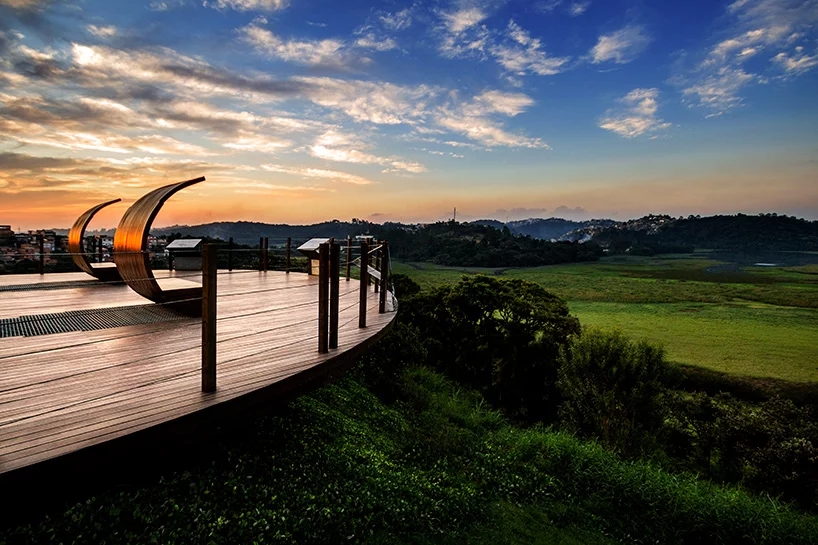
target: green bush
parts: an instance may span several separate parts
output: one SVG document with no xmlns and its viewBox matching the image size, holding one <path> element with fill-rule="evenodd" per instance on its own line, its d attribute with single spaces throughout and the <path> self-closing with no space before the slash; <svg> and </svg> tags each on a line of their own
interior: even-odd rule
<svg viewBox="0 0 818 545">
<path fill-rule="evenodd" d="M 632 342 L 618 332 L 609 333 L 592 329 L 585 331 L 568 346 L 563 348 L 558 373 L 558 384 L 563 400 L 560 410 L 561 422 L 565 427 L 584 436 L 598 438 L 606 447 L 627 455 L 634 455 L 645 451 L 662 422 L 661 399 L 666 390 L 664 382 L 670 372 L 670 366 L 665 360 L 662 350 L 643 341 Z"/>
<path fill-rule="evenodd" d="M 456 285 L 436 290 L 426 295 L 413 298 L 404 318 L 418 327 L 428 350 L 430 363 L 458 381 L 478 389 L 490 402 L 503 409 L 511 417 L 528 421 L 553 420 L 559 400 L 556 388 L 556 367 L 560 348 L 573 335 L 579 332 L 579 322 L 570 315 L 564 302 L 536 284 L 520 280 L 501 280 L 481 275 L 462 278 Z"/>
</svg>

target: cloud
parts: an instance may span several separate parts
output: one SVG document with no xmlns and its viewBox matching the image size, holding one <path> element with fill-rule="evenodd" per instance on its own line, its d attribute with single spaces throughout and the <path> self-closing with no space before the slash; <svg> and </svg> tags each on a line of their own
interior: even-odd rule
<svg viewBox="0 0 818 545">
<path fill-rule="evenodd" d="M 237 11 L 247 11 L 270 12 L 278 11 L 287 8 L 289 3 L 287 0 L 215 0 L 211 2 L 205 2 L 204 5 L 220 10 L 231 9 Z"/>
<path fill-rule="evenodd" d="M 473 0 L 461 0 L 454 10 L 438 12 L 443 26 L 436 31 L 440 37 L 440 42 L 438 49 L 442 56 L 448 58 L 471 57 L 485 58 L 485 52 L 491 41 L 491 34 L 486 26 L 481 23 L 489 17 L 489 6 L 480 4 Z"/>
<path fill-rule="evenodd" d="M 285 40 L 270 31 L 253 23 L 239 30 L 240 39 L 258 51 L 270 57 L 280 59 L 284 61 L 307 65 L 343 65 L 348 63 L 350 59 L 345 50 L 345 42 L 335 39 L 311 40 Z"/>
<path fill-rule="evenodd" d="M 554 215 L 566 217 L 567 216 L 583 216 L 587 214 L 587 210 L 582 207 L 576 207 L 572 208 L 564 205 L 557 207 L 554 211 Z"/>
<path fill-rule="evenodd" d="M 393 39 L 388 37 L 380 37 L 373 32 L 366 32 L 361 35 L 355 40 L 354 45 L 357 47 L 379 51 L 386 51 L 398 48 L 397 42 Z"/>
<path fill-rule="evenodd" d="M 305 96 L 317 104 L 342 111 L 357 121 L 388 125 L 413 124 L 427 117 L 432 104 L 442 94 L 442 90 L 436 87 L 425 85 L 398 85 L 390 83 L 345 80 L 323 77 L 308 78 L 301 77 L 292 79 L 294 83 L 302 83 Z"/>
<path fill-rule="evenodd" d="M 511 116 L 515 116 L 521 113 L 534 104 L 534 100 L 530 97 L 522 93 L 509 93 L 493 90 L 489 90 L 475 96 L 473 102 L 465 107 L 464 111 L 473 116 L 480 116 L 495 113 Z"/>
<path fill-rule="evenodd" d="M 90 24 L 86 26 L 86 30 L 91 34 L 99 38 L 109 38 L 115 36 L 117 33 L 117 27 L 110 25 L 96 25 Z"/>
<path fill-rule="evenodd" d="M 568 11 L 570 16 L 574 17 L 579 16 L 585 13 L 589 7 L 591 2 L 589 0 L 584 2 L 577 2 L 571 3 L 568 7 Z"/>
<path fill-rule="evenodd" d="M 413 8 L 407 8 L 394 13 L 385 13 L 379 16 L 379 20 L 385 28 L 398 31 L 408 29 L 412 24 L 413 20 L 412 15 Z"/>
<path fill-rule="evenodd" d="M 540 40 L 531 37 L 528 33 L 512 20 L 508 23 L 507 34 L 507 39 L 505 44 L 493 46 L 490 50 L 501 66 L 517 75 L 525 75 L 529 73 L 540 75 L 551 75 L 559 73 L 569 59 L 562 57 L 549 57 L 543 49 Z"/>
<path fill-rule="evenodd" d="M 597 43 L 590 52 L 592 62 L 596 64 L 607 62 L 622 64 L 630 62 L 645 49 L 651 40 L 642 27 L 637 25 L 630 25 L 612 33 L 599 36 Z"/>
<path fill-rule="evenodd" d="M 472 140 L 489 147 L 514 147 L 550 149 L 548 145 L 538 138 L 532 138 L 507 131 L 501 123 L 490 118 L 497 115 L 516 116 L 535 103 L 530 97 L 521 93 L 506 93 L 490 89 L 465 102 L 442 107 L 436 112 L 435 121 L 441 127 L 450 131 L 462 134 Z M 447 145 L 458 145 L 447 140 Z"/>
<path fill-rule="evenodd" d="M 370 180 L 361 176 L 338 171 L 320 169 L 309 167 L 289 167 L 273 164 L 262 164 L 261 169 L 271 172 L 275 172 L 310 178 L 324 179 L 343 182 L 358 185 L 368 185 L 374 183 Z"/>
<path fill-rule="evenodd" d="M 658 107 L 657 102 L 659 91 L 655 88 L 648 89 L 636 88 L 619 101 L 621 106 L 608 111 L 604 117 L 599 121 L 599 127 L 613 132 L 625 138 L 632 138 L 648 134 L 653 135 L 669 128 L 671 124 L 664 121 L 657 116 Z"/>
<path fill-rule="evenodd" d="M 541 0 L 533 4 L 536 10 L 542 13 L 550 13 L 554 11 L 558 6 L 562 4 L 562 0 Z"/>
<path fill-rule="evenodd" d="M 186 3 L 186 0 L 152 0 L 148 7 L 152 11 L 163 12 L 178 8 L 182 6 Z"/>
<path fill-rule="evenodd" d="M 380 157 L 362 150 L 366 146 L 360 142 L 336 131 L 328 131 L 320 136 L 310 148 L 310 154 L 317 158 L 334 161 L 364 164 L 376 164 L 386 166 L 385 172 L 394 172 L 403 171 L 413 173 L 425 172 L 426 168 L 422 164 L 405 160 L 395 157 Z"/>
<path fill-rule="evenodd" d="M 731 20 L 726 32 L 730 36 L 712 45 L 704 54 L 700 62 L 685 74 L 676 76 L 674 80 L 682 89 L 684 100 L 709 111 L 708 117 L 719 116 L 743 103 L 742 91 L 748 84 L 768 82 L 769 78 L 765 75 L 754 71 L 760 68 L 779 72 L 781 78 L 797 77 L 817 66 L 816 57 L 807 55 L 805 45 L 816 38 L 816 24 L 818 20 L 818 4 L 813 0 L 736 0 L 727 7 L 727 13 Z M 766 67 L 759 59 L 749 65 L 751 59 L 758 59 L 763 51 L 769 63 Z"/>
<path fill-rule="evenodd" d="M 455 11 L 441 14 L 444 23 L 449 31 L 454 34 L 459 34 L 476 25 L 488 17 L 488 14 L 483 10 L 477 7 L 469 7 L 464 9 L 460 9 Z"/>
<path fill-rule="evenodd" d="M 775 63 L 781 66 L 782 70 L 788 75 L 798 75 L 808 71 L 818 65 L 818 50 L 815 55 L 810 56 L 805 53 L 803 46 L 797 46 L 792 54 L 788 54 L 784 52 L 779 53 L 771 59 Z"/>
</svg>

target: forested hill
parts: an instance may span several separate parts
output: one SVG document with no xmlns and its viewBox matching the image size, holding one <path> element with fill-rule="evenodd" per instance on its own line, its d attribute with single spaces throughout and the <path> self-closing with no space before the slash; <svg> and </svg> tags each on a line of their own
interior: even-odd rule
<svg viewBox="0 0 818 545">
<path fill-rule="evenodd" d="M 818 221 L 811 221 L 775 214 L 749 215 L 739 214 L 674 219 L 668 216 L 647 216 L 638 220 L 632 220 L 595 232 L 593 240 L 604 246 L 614 248 L 628 246 L 654 246 L 660 248 L 683 248 L 688 247 L 737 250 L 745 252 L 794 251 L 818 251 Z"/>
<path fill-rule="evenodd" d="M 553 239 L 560 240 L 579 240 L 590 238 L 580 235 L 575 237 L 570 234 L 585 229 L 609 227 L 619 223 L 613 220 L 605 219 L 598 219 L 583 221 L 576 221 L 553 217 L 551 218 L 534 218 L 522 220 L 516 220 L 505 223 L 495 220 L 477 220 L 472 223 L 494 227 L 501 230 L 506 226 L 512 233 L 535 238 L 549 240 Z"/>
<path fill-rule="evenodd" d="M 288 225 L 247 222 L 223 222 L 192 226 L 176 226 L 152 230 L 156 235 L 176 233 L 186 236 L 210 237 L 226 240 L 232 236 L 237 243 L 255 245 L 261 236 L 270 237 L 271 243 L 280 243 L 290 236 L 296 244 L 313 237 L 334 237 L 338 239 L 365 234 L 388 240 L 393 258 L 409 261 L 425 261 L 450 266 L 502 267 L 529 266 L 595 260 L 602 254 L 599 246 L 567 242 L 551 242 L 513 234 L 507 229 L 499 230 L 489 226 L 452 222 L 442 222 L 425 225 L 409 225 L 397 223 L 376 224 L 354 218 L 351 222 L 332 221 L 311 225 Z"/>
<path fill-rule="evenodd" d="M 374 234 L 389 241 L 392 256 L 400 260 L 429 262 L 451 266 L 497 267 L 533 266 L 571 262 L 597 260 L 602 252 L 596 244 L 582 244 L 575 242 L 553 242 L 512 234 L 508 229 L 498 230 L 493 227 L 471 223 L 459 223 L 451 221 L 419 226 L 407 226 L 399 224 L 386 224 L 372 228 Z"/>
</svg>

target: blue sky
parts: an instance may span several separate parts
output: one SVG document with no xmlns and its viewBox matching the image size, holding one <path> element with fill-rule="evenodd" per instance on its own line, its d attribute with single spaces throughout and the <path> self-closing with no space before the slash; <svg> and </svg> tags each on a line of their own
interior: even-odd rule
<svg viewBox="0 0 818 545">
<path fill-rule="evenodd" d="M 151 188 L 204 174 L 209 179 L 166 207 L 156 224 L 241 219 L 275 222 L 303 222 L 360 217 L 378 220 L 425 221 L 447 218 L 456 205 L 459 218 L 588 217 L 628 218 L 649 213 L 691 214 L 779 212 L 818 219 L 818 3 L 814 0 L 655 1 L 479 0 L 388 2 L 305 0 L 192 0 L 96 1 L 0 0 L 0 222 L 17 226 L 66 225 L 85 208 L 112 197 L 123 197 L 123 206 Z M 111 209 L 97 221 L 111 226 L 123 211 Z"/>
</svg>

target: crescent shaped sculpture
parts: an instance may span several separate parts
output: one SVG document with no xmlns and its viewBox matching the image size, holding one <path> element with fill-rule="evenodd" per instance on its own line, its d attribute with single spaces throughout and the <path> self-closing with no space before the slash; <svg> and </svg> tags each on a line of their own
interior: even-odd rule
<svg viewBox="0 0 818 545">
<path fill-rule="evenodd" d="M 181 303 L 177 306 L 183 310 L 188 307 L 191 312 L 201 311 L 201 303 L 194 300 L 201 297 L 201 288 L 197 287 L 167 290 L 163 290 L 155 278 L 151 268 L 147 244 L 147 240 L 152 223 L 164 203 L 175 193 L 189 186 L 205 181 L 205 176 L 185 181 L 158 188 L 141 197 L 128 209 L 120 221 L 114 239 L 114 260 L 122 280 L 137 293 L 148 299 L 157 303 Z"/>
<path fill-rule="evenodd" d="M 98 279 L 104 281 L 113 281 L 120 280 L 120 276 L 115 266 L 94 267 L 93 264 L 84 250 L 84 242 L 86 229 L 91 220 L 99 210 L 122 200 L 118 198 L 97 205 L 88 210 L 77 219 L 69 231 L 68 240 L 68 251 L 72 256 L 73 261 L 81 270 Z"/>
</svg>

